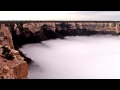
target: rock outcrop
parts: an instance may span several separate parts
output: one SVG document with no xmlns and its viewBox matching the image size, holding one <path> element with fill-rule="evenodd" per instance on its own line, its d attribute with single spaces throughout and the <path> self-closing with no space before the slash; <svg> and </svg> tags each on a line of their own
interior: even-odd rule
<svg viewBox="0 0 120 90">
<path fill-rule="evenodd" d="M 110 21 L 13 21 L 9 21 L 7 22 L 1 22 L 2 24 L 4 23 L 9 29 L 12 35 L 14 45 L 15 49 L 17 49 L 23 45 L 25 44 L 32 43 L 37 43 L 46 40 L 58 38 L 64 38 L 64 36 L 68 36 L 81 35 L 87 35 L 102 34 L 106 34 L 119 35 L 120 33 L 120 22 Z"/>
<path fill-rule="evenodd" d="M 22 58 L 18 51 L 15 50 L 10 48 L 9 46 L 5 46 L 5 47 L 9 49 L 12 54 L 14 58 L 15 59 L 10 60 L 5 58 L 3 55 L 3 51 L 2 47 L 3 47 L 1 44 L 0 47 L 0 79 L 27 79 L 28 73 L 28 66 L 26 62 L 26 60 L 25 62 L 23 56 Z"/>
<path fill-rule="evenodd" d="M 40 21 L 36 22 L 35 21 L 31 22 L 33 21 L 29 22 L 29 21 L 27 22 L 20 22 L 22 23 L 22 27 L 24 28 L 28 28 L 30 32 L 31 31 L 33 33 L 37 32 L 38 31 L 42 28 L 43 25 L 48 25 L 51 30 L 55 32 L 57 27 L 59 29 L 57 30 L 62 30 L 64 27 L 64 29 L 68 29 L 69 28 L 64 26 L 66 25 L 67 26 L 70 26 L 69 29 L 78 29 L 78 28 L 82 29 L 86 29 L 98 31 L 112 31 L 118 33 L 120 33 L 120 22 L 110 21 L 52 21 L 54 22 L 50 21 L 42 21 L 44 22 Z M 17 23 L 16 25 L 14 25 L 14 28 L 16 28 L 17 31 L 18 29 L 16 27 L 17 27 Z M 14 22 L 16 23 L 18 22 Z"/>
<path fill-rule="evenodd" d="M 15 50 L 11 34 L 10 29 L 9 27 L 5 26 L 5 24 L 1 24 L 0 29 L 0 79 L 27 79 L 28 71 L 28 65 L 26 61 L 25 61 L 27 57 L 25 57 L 25 55 L 20 51 Z M 6 48 L 6 50 L 3 50 L 2 47 L 5 46 L 4 48 Z M 27 61 L 29 59 L 28 57 Z"/>
<path fill-rule="evenodd" d="M 2 44 L 8 43 L 6 44 L 12 48 L 15 48 L 17 51 L 22 45 L 30 43 L 38 43 L 42 41 L 51 39 L 60 38 L 64 39 L 64 36 L 68 36 L 83 35 L 87 35 L 104 34 L 120 35 L 120 22 L 118 21 L 5 21 L 1 21 L 0 24 L 1 24 L 1 28 L 0 30 L 3 32 L 6 30 L 7 32 L 5 37 L 3 37 L 3 33 L 2 33 L 0 33 L 0 44 L 4 45 Z M 7 40 L 6 37 L 9 38 L 10 38 L 10 36 L 6 36 L 11 32 L 12 36 L 11 39 Z M 13 43 L 12 45 L 12 41 L 13 39 Z M 10 45 L 7 44 L 11 43 L 10 44 Z M 9 30 L 10 32 L 7 31 Z"/>
<path fill-rule="evenodd" d="M 4 42 L 1 42 L 0 44 L 3 44 L 7 42 L 11 43 L 11 45 L 8 45 L 12 48 L 14 48 L 18 50 L 22 45 L 30 43 L 37 43 L 42 41 L 45 40 L 53 39 L 58 38 L 64 38 L 64 36 L 84 35 L 104 34 L 120 35 L 120 21 L 2 21 L 0 22 L 1 26 L 1 31 L 4 30 L 8 31 L 9 28 L 10 33 L 11 31 L 13 42 L 13 46 L 11 40 L 5 42 L 6 37 L 2 38 L 4 37 L 0 37 L 0 40 Z M 2 34 L 0 35 L 2 36 Z"/>
<path fill-rule="evenodd" d="M 0 45 L 6 45 L 10 46 L 10 48 L 14 49 L 12 38 L 9 28 L 3 24 L 1 24 L 0 31 Z"/>
</svg>

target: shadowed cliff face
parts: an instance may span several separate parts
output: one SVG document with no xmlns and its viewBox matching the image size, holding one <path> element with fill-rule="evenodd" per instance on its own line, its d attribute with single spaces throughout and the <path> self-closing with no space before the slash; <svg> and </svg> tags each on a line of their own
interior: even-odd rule
<svg viewBox="0 0 120 90">
<path fill-rule="evenodd" d="M 77 22 L 71 21 L 63 21 L 59 22 L 55 21 L 51 22 L 50 21 L 42 22 L 43 21 L 39 22 L 40 21 L 36 22 L 6 22 L 5 24 L 9 29 L 12 34 L 12 36 L 14 44 L 15 49 L 17 49 L 23 45 L 29 43 L 33 43 L 40 42 L 44 40 L 46 40 L 58 38 L 64 38 L 64 36 L 69 36 L 84 35 L 88 35 L 102 34 L 106 34 L 119 35 L 120 31 L 120 22 L 112 22 L 108 21 L 110 22 L 95 21 L 97 22 L 93 21 L 94 22 L 86 21 Z"/>
<path fill-rule="evenodd" d="M 63 21 L 65 22 L 41 22 L 33 23 L 35 22 L 31 23 L 27 23 L 23 24 L 24 29 L 25 28 L 28 28 L 30 31 L 34 33 L 34 32 L 39 31 L 42 26 L 44 25 L 48 25 L 51 30 L 55 32 L 57 30 L 55 29 L 62 30 L 62 29 L 69 30 L 67 29 L 71 30 L 84 29 L 90 30 L 101 31 L 112 31 L 118 33 L 120 33 L 120 22 L 101 22 L 103 21 L 99 22 L 69 22 L 65 21 L 67 22 Z"/>
<path fill-rule="evenodd" d="M 33 61 L 29 58 L 24 55 L 26 54 L 24 54 L 19 50 L 13 47 L 15 46 L 16 48 L 15 44 L 16 45 L 16 42 L 14 40 L 18 41 L 17 42 L 18 44 L 17 45 L 19 45 L 19 43 L 22 44 L 19 42 L 24 42 L 24 40 L 22 40 L 20 41 L 19 38 L 15 37 L 14 37 L 13 33 L 14 35 L 14 31 L 11 33 L 10 31 L 15 29 L 11 28 L 13 27 L 12 24 L 9 26 L 5 26 L 5 24 L 1 24 L 0 31 L 0 45 L 6 45 L 10 47 L 11 49 L 15 49 L 18 50 L 18 51 L 20 54 L 24 59 L 25 62 L 26 60 L 28 64 L 32 62 Z M 29 32 L 29 31 L 28 30 L 28 32 Z M 12 34 L 12 35 L 11 36 L 11 34 Z M 16 35 L 16 34 L 15 33 L 15 35 Z M 22 35 L 22 34 L 21 33 L 21 35 Z M 23 37 L 23 39 L 24 39 L 24 38 Z M 17 39 L 16 39 L 16 38 L 17 38 Z"/>
<path fill-rule="evenodd" d="M 33 43 L 40 42 L 44 40 L 46 40 L 58 38 L 62 38 L 62 36 L 58 34 L 54 31 L 53 30 L 52 26 L 46 24 L 42 24 L 38 29 L 38 25 L 36 28 L 36 24 L 32 23 L 34 24 L 28 24 L 24 23 L 26 24 L 16 23 L 18 24 L 14 23 L 10 23 L 9 25 L 9 23 L 5 25 L 9 28 L 9 29 L 12 35 L 15 49 L 17 49 L 23 45 L 29 43 Z"/>
</svg>

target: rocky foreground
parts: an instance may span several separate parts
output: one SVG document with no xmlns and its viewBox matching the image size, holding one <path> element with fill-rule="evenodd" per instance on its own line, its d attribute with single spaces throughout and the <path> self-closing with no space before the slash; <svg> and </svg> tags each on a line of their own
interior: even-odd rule
<svg viewBox="0 0 120 90">
<path fill-rule="evenodd" d="M 0 79 L 27 79 L 28 73 L 28 67 L 27 60 L 29 64 L 30 59 L 25 56 L 20 50 L 15 50 L 14 47 L 12 38 L 11 33 L 8 27 L 3 24 L 1 24 L 0 31 Z"/>
<path fill-rule="evenodd" d="M 8 46 L 1 46 L 0 44 L 0 79 L 27 79 L 28 73 L 28 65 L 26 61 L 24 61 L 24 59 L 19 53 L 17 50 L 12 49 Z M 6 52 L 3 48 L 3 47 L 6 48 Z M 8 51 L 9 49 L 9 53 Z M 10 56 L 11 55 L 13 56 Z"/>
</svg>

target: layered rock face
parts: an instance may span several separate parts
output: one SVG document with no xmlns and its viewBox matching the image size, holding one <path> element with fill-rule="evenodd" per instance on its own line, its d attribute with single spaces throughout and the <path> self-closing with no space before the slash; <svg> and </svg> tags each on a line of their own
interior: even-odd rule
<svg viewBox="0 0 120 90">
<path fill-rule="evenodd" d="M 1 24 L 0 31 L 0 45 L 4 45 L 7 44 L 5 45 L 12 47 L 10 48 L 14 49 L 12 38 L 11 34 L 8 28 L 8 27 L 3 24 Z"/>
<path fill-rule="evenodd" d="M 120 33 L 120 22 L 118 22 L 110 21 L 112 22 L 108 21 L 110 22 L 105 21 L 107 22 L 103 21 L 105 22 L 99 21 L 92 21 L 94 22 L 90 21 L 80 21 L 82 22 L 78 21 L 65 21 L 61 22 L 63 21 L 59 22 L 56 21 L 52 22 L 33 22 L 23 23 L 22 27 L 24 28 L 28 28 L 32 33 L 39 31 L 43 26 L 44 25 L 48 25 L 51 30 L 55 32 L 56 28 L 58 28 L 58 30 L 62 30 L 63 28 L 68 29 L 68 28 L 71 29 L 76 29 L 80 28 L 81 29 L 85 29 L 99 31 L 112 31 L 118 33 Z M 68 26 L 70 27 L 65 27 Z M 17 27 L 16 25 L 15 27 Z"/>
<path fill-rule="evenodd" d="M 120 22 L 110 21 L 13 21 L 15 22 L 11 21 L 12 22 L 7 21 L 9 22 L 0 22 L 2 24 L 4 23 L 7 28 L 9 28 L 10 31 L 12 35 L 13 42 L 15 49 L 17 49 L 23 45 L 26 44 L 31 43 L 35 43 L 40 42 L 46 40 L 58 38 L 64 38 L 64 36 L 86 35 L 103 34 L 110 34 L 119 35 L 120 33 Z"/>
<path fill-rule="evenodd" d="M 28 71 L 28 66 L 26 62 L 26 60 L 25 62 L 23 56 L 22 58 L 18 51 L 15 50 L 10 48 L 9 46 L 6 46 L 6 48 L 9 48 L 11 53 L 12 53 L 12 54 L 14 58 L 11 60 L 7 59 L 4 57 L 2 51 L 3 53 L 2 45 L 0 45 L 0 79 L 27 79 Z"/>
<path fill-rule="evenodd" d="M 20 53 L 22 52 L 19 53 L 19 51 L 15 50 L 14 47 L 11 34 L 9 29 L 10 28 L 4 25 L 6 24 L 1 24 L 0 31 L 0 79 L 27 79 L 28 71 L 28 67 L 27 63 L 23 57 L 24 56 L 23 53 L 21 57 Z M 8 49 L 4 50 L 2 49 L 3 45 L 4 46 Z"/>
<path fill-rule="evenodd" d="M 39 31 L 43 26 L 44 25 L 48 25 L 51 30 L 54 31 L 55 31 L 56 27 L 55 22 L 38 22 L 36 23 L 32 22 L 30 23 L 25 23 L 23 24 L 23 28 L 27 28 L 33 33 Z"/>
</svg>

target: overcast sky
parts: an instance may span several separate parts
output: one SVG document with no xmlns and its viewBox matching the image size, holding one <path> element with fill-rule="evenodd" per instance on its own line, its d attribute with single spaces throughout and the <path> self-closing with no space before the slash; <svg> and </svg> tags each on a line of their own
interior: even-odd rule
<svg viewBox="0 0 120 90">
<path fill-rule="evenodd" d="M 109 20 L 120 21 L 120 11 L 0 11 L 0 20 Z"/>
</svg>

